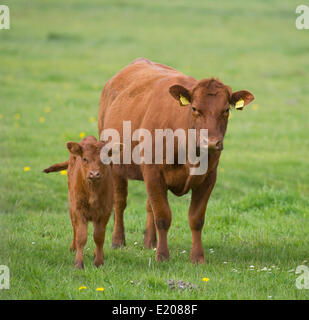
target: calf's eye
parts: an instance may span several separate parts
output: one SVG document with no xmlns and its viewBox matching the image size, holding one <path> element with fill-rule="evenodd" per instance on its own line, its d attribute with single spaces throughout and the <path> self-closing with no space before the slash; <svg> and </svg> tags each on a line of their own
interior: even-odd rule
<svg viewBox="0 0 309 320">
<path fill-rule="evenodd" d="M 192 107 L 192 109 L 195 113 L 197 111 L 195 107 Z"/>
<path fill-rule="evenodd" d="M 86 163 L 89 161 L 85 158 L 83 158 L 83 161 Z"/>
</svg>

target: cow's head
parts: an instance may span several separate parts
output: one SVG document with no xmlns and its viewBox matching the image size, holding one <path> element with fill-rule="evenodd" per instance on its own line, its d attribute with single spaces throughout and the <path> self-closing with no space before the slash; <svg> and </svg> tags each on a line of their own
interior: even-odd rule
<svg viewBox="0 0 309 320">
<path fill-rule="evenodd" d="M 67 147 L 71 154 L 77 157 L 80 157 L 80 161 L 82 170 L 83 178 L 91 183 L 99 182 L 102 177 L 104 173 L 104 169 L 105 165 L 101 162 L 100 157 L 100 153 L 103 143 L 98 141 L 94 136 L 88 136 L 83 139 L 80 143 L 74 142 L 67 142 Z"/>
<path fill-rule="evenodd" d="M 249 103 L 254 100 L 254 96 L 248 91 L 243 90 L 232 93 L 232 89 L 218 80 L 212 79 L 206 79 L 198 82 L 196 86 L 190 89 L 180 85 L 174 85 L 169 88 L 169 91 L 174 98 L 179 102 L 180 106 L 186 106 L 190 108 L 190 127 L 197 130 L 197 145 L 199 148 L 199 129 L 208 129 L 208 150 L 211 152 L 221 151 L 223 148 L 223 141 L 227 126 L 230 110 L 230 106 L 235 106 L 236 110 L 241 110 Z"/>
</svg>

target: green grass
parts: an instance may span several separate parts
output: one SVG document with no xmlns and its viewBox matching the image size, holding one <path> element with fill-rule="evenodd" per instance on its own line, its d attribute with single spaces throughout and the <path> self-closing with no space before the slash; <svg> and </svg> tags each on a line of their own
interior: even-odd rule
<svg viewBox="0 0 309 320">
<path fill-rule="evenodd" d="M 11 272 L 11 290 L 0 290 L 0 299 L 309 299 L 309 291 L 295 289 L 296 274 L 290 271 L 309 260 L 309 217 L 308 122 L 309 88 L 308 31 L 295 29 L 295 9 L 299 1 L 227 1 L 214 2 L 177 0 L 172 2 L 147 0 L 67 1 L 14 0 L 1 2 L 11 8 L 11 30 L 0 30 L 0 160 L 0 264 L 8 265 Z M 88 118 L 97 116 L 100 91 L 107 80 L 132 60 L 141 56 L 170 65 L 199 79 L 216 76 L 235 90 L 248 89 L 256 95 L 256 101 L 243 112 L 234 111 L 230 121 L 220 165 L 218 181 L 209 202 L 203 237 L 207 265 L 194 266 L 189 261 L 191 238 L 187 217 L 190 195 L 179 198 L 169 195 L 174 219 L 169 234 L 170 261 L 158 265 L 154 260 L 155 252 L 144 249 L 142 245 L 146 217 L 145 206 L 146 193 L 143 183 L 130 182 L 128 204 L 125 216 L 127 247 L 119 250 L 111 250 L 112 218 L 109 223 L 105 245 L 105 266 L 97 270 L 93 265 L 94 245 L 90 228 L 85 254 L 85 271 L 73 269 L 74 254 L 69 252 L 72 233 L 68 212 L 66 177 L 59 174 L 45 176 L 40 171 L 55 162 L 64 160 L 69 156 L 64 143 L 69 140 L 79 140 L 80 132 L 97 135 L 96 122 L 92 123 Z M 167 284 L 168 279 L 189 281 L 199 286 L 197 290 L 171 290 Z M 96 287 L 105 287 L 104 292 L 95 292 Z M 87 286 L 88 290 L 78 291 L 81 285 Z M 30 166 L 31 170 L 24 173 L 24 166 Z M 209 277 L 207 284 L 202 282 L 203 277 Z M 257 271 L 266 267 L 273 271 Z M 48 114 L 44 110 L 48 105 L 51 110 Z M 40 117 L 46 118 L 44 123 L 39 122 Z"/>
</svg>

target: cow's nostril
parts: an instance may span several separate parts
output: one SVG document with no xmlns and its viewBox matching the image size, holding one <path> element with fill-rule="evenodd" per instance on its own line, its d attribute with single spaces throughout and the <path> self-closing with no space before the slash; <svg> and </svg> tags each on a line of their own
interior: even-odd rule
<svg viewBox="0 0 309 320">
<path fill-rule="evenodd" d="M 89 178 L 91 179 L 95 179 L 100 178 L 101 175 L 99 171 L 91 171 L 89 174 Z"/>
</svg>

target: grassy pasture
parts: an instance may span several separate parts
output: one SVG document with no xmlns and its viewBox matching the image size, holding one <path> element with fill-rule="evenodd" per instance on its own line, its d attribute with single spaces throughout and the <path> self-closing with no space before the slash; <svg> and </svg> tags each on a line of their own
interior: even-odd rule
<svg viewBox="0 0 309 320">
<path fill-rule="evenodd" d="M 309 199 L 308 140 L 309 70 L 309 31 L 295 29 L 295 9 L 300 1 L 232 1 L 208 2 L 200 0 L 190 1 L 110 0 L 72 1 L 11 0 L 2 2 L 11 8 L 11 30 L 0 30 L 0 265 L 8 265 L 11 273 L 11 290 L 0 290 L 0 299 L 309 299 L 309 290 L 296 290 L 296 266 L 309 263 Z M 109 223 L 105 245 L 105 266 L 97 270 L 93 265 L 93 244 L 91 226 L 85 253 L 85 271 L 73 269 L 74 254 L 69 252 L 72 233 L 68 212 L 66 177 L 59 174 L 46 176 L 41 173 L 43 168 L 68 157 L 64 142 L 79 139 L 80 132 L 97 135 L 96 121 L 101 88 L 107 80 L 136 57 L 141 56 L 172 66 L 199 79 L 216 76 L 235 90 L 247 89 L 255 94 L 257 100 L 242 112 L 233 111 L 225 141 L 225 149 L 221 157 L 218 181 L 209 202 L 203 237 L 207 265 L 192 266 L 189 259 L 191 236 L 187 218 L 190 195 L 179 198 L 169 195 L 173 218 L 169 235 L 170 261 L 158 264 L 154 261 L 154 252 L 144 249 L 142 245 L 146 214 L 145 207 L 146 193 L 143 183 L 130 181 L 128 204 L 125 216 L 127 247 L 117 250 L 111 249 L 112 218 Z M 199 286 L 196 290 L 171 290 L 167 284 L 168 279 L 188 281 Z M 105 287 L 103 292 L 96 292 L 96 287 Z M 201 280 L 205 277 L 211 279 L 206 283 Z M 83 284 L 88 289 L 78 291 Z"/>
</svg>

